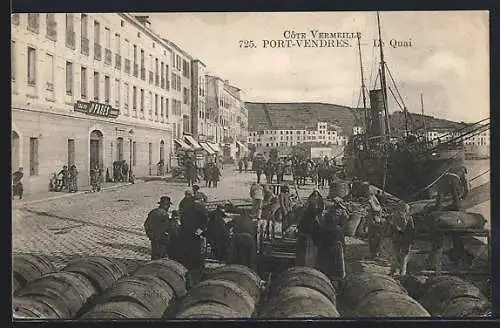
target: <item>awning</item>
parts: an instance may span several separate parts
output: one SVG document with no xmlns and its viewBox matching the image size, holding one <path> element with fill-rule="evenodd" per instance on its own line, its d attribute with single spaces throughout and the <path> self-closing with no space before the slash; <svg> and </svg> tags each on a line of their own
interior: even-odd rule
<svg viewBox="0 0 500 328">
<path fill-rule="evenodd" d="M 220 153 L 221 151 L 221 150 L 218 144 L 214 143 L 207 143 L 215 152 Z"/>
<path fill-rule="evenodd" d="M 239 141 L 236 141 L 236 143 L 240 149 L 240 151 L 247 152 L 249 151 L 248 147 Z"/>
<path fill-rule="evenodd" d="M 175 139 L 174 142 L 179 146 L 184 149 L 188 150 L 193 149 L 190 146 L 181 139 Z"/>
<path fill-rule="evenodd" d="M 196 149 L 200 149 L 202 148 L 198 142 L 191 136 L 187 135 L 184 136 L 184 137 L 190 145 L 191 145 Z"/>
<path fill-rule="evenodd" d="M 207 143 L 201 142 L 199 143 L 202 148 L 210 155 L 212 155 L 216 153 Z"/>
</svg>

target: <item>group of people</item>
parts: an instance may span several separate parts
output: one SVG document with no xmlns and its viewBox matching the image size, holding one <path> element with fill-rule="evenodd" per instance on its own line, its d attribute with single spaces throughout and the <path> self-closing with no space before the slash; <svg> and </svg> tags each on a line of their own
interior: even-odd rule
<svg viewBox="0 0 500 328">
<path fill-rule="evenodd" d="M 69 167 L 66 165 L 64 165 L 61 171 L 60 171 L 52 177 L 49 183 L 49 191 L 59 191 L 78 192 L 78 170 L 74 164 Z"/>
<path fill-rule="evenodd" d="M 271 158 L 267 159 L 263 156 L 255 156 L 252 163 L 252 169 L 256 172 L 257 178 L 257 183 L 261 183 L 261 178 L 264 173 L 264 175 L 267 183 L 270 184 L 273 182 L 275 175 L 277 184 L 283 183 L 282 182 L 288 166 L 287 161 L 283 158 Z"/>
<path fill-rule="evenodd" d="M 248 162 L 249 160 L 246 156 L 241 158 L 238 161 L 238 169 L 240 173 L 242 173 L 244 168 L 245 173 L 246 172 L 248 171 L 248 167 L 249 163 Z"/>
<path fill-rule="evenodd" d="M 217 187 L 221 177 L 222 177 L 222 172 L 217 163 L 213 162 L 206 161 L 204 166 L 199 171 L 198 165 L 195 160 L 192 156 L 186 156 L 183 163 L 184 169 L 184 175 L 187 180 L 188 186 L 192 186 L 200 181 L 199 173 L 201 171 L 203 178 L 206 187 Z"/>
<path fill-rule="evenodd" d="M 205 239 L 210 245 L 216 258 L 222 262 L 245 265 L 252 268 L 256 268 L 256 259 L 257 253 L 256 244 L 257 232 L 251 218 L 243 213 L 234 218 L 226 224 L 227 215 L 223 206 L 219 206 L 213 211 L 208 211 L 206 206 L 207 196 L 200 189 L 198 185 L 193 185 L 193 189 L 185 191 L 185 195 L 178 205 L 178 211 L 173 211 L 170 216 L 168 212 L 172 204 L 170 197 L 165 196 L 160 199 L 158 208 L 153 209 L 149 214 L 144 224 L 145 232 L 151 242 L 151 256 L 153 260 L 167 257 L 182 263 L 189 271 L 190 283 L 196 283 L 200 278 L 204 268 L 203 240 Z"/>
</svg>

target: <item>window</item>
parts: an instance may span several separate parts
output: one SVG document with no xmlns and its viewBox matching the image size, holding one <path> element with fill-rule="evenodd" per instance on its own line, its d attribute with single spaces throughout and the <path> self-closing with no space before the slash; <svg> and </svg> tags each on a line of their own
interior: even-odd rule
<svg viewBox="0 0 500 328">
<path fill-rule="evenodd" d="M 105 103 L 109 104 L 110 102 L 110 78 L 109 76 L 105 76 L 104 79 L 104 85 L 105 99 Z"/>
<path fill-rule="evenodd" d="M 133 86 L 133 109 L 136 109 L 137 107 L 137 87 L 135 86 Z"/>
<path fill-rule="evenodd" d="M 188 103 L 189 105 L 189 89 L 185 88 L 183 88 L 183 103 L 187 105 Z"/>
<path fill-rule="evenodd" d="M 115 79 L 115 106 L 118 107 L 120 106 L 120 102 L 121 94 L 120 90 L 121 86 L 120 81 L 119 79 Z"/>
<path fill-rule="evenodd" d="M 55 14 L 51 13 L 50 14 L 46 14 L 46 34 L 47 38 L 51 39 L 51 40 L 55 41 L 57 36 L 57 24 L 55 20 Z"/>
<path fill-rule="evenodd" d="M 141 53 L 140 57 L 141 63 L 141 69 L 144 69 L 145 67 L 145 54 L 144 50 L 141 49 L 140 53 Z"/>
<path fill-rule="evenodd" d="M 36 85 L 36 51 L 33 47 L 28 47 L 28 59 L 27 78 L 28 84 L 33 86 Z"/>
<path fill-rule="evenodd" d="M 141 105 L 140 109 L 141 113 L 144 113 L 144 106 L 145 98 L 144 100 L 145 95 L 144 93 L 144 89 L 140 89 L 140 97 Z"/>
<path fill-rule="evenodd" d="M 98 72 L 94 72 L 94 81 L 93 79 L 94 85 L 94 100 L 99 101 L 99 74 Z"/>
<path fill-rule="evenodd" d="M 46 54 L 46 89 L 50 91 L 54 91 L 54 58 L 52 54 Z"/>
<path fill-rule="evenodd" d="M 137 46 L 135 45 L 133 45 L 133 61 L 135 65 L 137 62 Z"/>
<path fill-rule="evenodd" d="M 72 13 L 67 13 L 66 16 L 66 30 L 67 34 L 74 33 L 74 17 Z"/>
<path fill-rule="evenodd" d="M 172 87 L 175 91 L 176 89 L 176 81 L 177 83 L 176 77 L 174 73 L 172 73 Z"/>
<path fill-rule="evenodd" d="M 16 47 L 16 42 L 12 40 L 11 41 L 11 77 L 12 81 L 15 81 L 16 65 L 16 57 L 15 53 Z"/>
<path fill-rule="evenodd" d="M 75 164 L 75 140 L 73 139 L 68 139 L 67 147 L 68 153 L 68 163 L 67 161 L 68 167 L 70 167 Z"/>
<path fill-rule="evenodd" d="M 100 23 L 98 21 L 94 21 L 94 43 L 96 44 L 100 44 Z"/>
<path fill-rule="evenodd" d="M 31 32 L 38 33 L 39 31 L 39 18 L 40 14 L 36 13 L 30 13 L 32 14 L 28 14 L 28 24 L 27 26 L 28 30 L 33 31 Z"/>
<path fill-rule="evenodd" d="M 87 68 L 85 67 L 81 67 L 81 75 L 80 73 L 81 81 L 81 98 L 84 98 L 84 100 L 87 96 Z"/>
<path fill-rule="evenodd" d="M 132 153 L 133 153 L 132 158 L 132 165 L 135 166 L 136 164 L 136 143 L 135 141 L 133 142 Z"/>
<path fill-rule="evenodd" d="M 125 39 L 125 46 L 127 59 L 130 59 L 130 44 L 129 40 Z"/>
<path fill-rule="evenodd" d="M 73 63 L 68 61 L 66 63 L 66 94 L 68 95 L 72 95 L 73 89 Z"/>
<path fill-rule="evenodd" d="M 168 119 L 169 115 L 169 99 L 167 98 L 165 98 L 165 115 Z"/>
<path fill-rule="evenodd" d="M 38 149 L 39 147 L 38 138 L 30 138 L 30 149 L 29 158 L 30 172 L 30 176 L 38 175 L 38 168 L 39 164 L 38 159 Z"/>
<path fill-rule="evenodd" d="M 109 28 L 107 26 L 105 29 L 105 48 L 110 49 L 111 49 L 111 32 Z"/>
<path fill-rule="evenodd" d="M 160 117 L 162 117 L 163 119 L 164 115 L 164 99 L 162 96 L 160 99 Z"/>
<path fill-rule="evenodd" d="M 88 16 L 85 14 L 81 14 L 81 37 L 87 39 L 88 37 Z"/>
<path fill-rule="evenodd" d="M 159 95 L 155 94 L 155 117 L 158 117 L 158 96 Z"/>
<path fill-rule="evenodd" d="M 149 98 L 148 96 L 149 102 L 149 106 L 148 113 L 150 117 L 151 118 L 152 118 L 153 108 L 153 101 L 154 101 L 152 92 L 149 92 Z"/>
<path fill-rule="evenodd" d="M 179 70 L 181 70 L 181 57 L 178 55 L 176 55 L 176 68 Z"/>
<path fill-rule="evenodd" d="M 158 75 L 159 63 L 158 58 L 156 58 L 155 61 L 155 75 Z"/>
<path fill-rule="evenodd" d="M 115 34 L 115 46 L 116 50 L 115 50 L 117 54 L 120 54 L 120 47 L 121 45 L 120 34 Z"/>
<path fill-rule="evenodd" d="M 129 97 L 130 99 L 129 90 L 129 84 L 125 82 L 124 85 L 125 96 L 124 99 L 124 106 L 127 110 L 128 109 L 129 103 Z M 128 110 L 126 112 L 128 115 Z"/>
</svg>

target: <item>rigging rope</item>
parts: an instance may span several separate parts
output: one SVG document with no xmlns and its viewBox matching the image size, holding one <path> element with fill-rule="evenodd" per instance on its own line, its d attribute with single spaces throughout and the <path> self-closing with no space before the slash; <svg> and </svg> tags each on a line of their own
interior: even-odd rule
<svg viewBox="0 0 500 328">
<path fill-rule="evenodd" d="M 489 172 L 490 172 L 490 169 L 489 169 L 485 171 L 480 174 L 469 180 L 469 182 L 471 182 L 480 177 L 484 175 Z"/>
</svg>

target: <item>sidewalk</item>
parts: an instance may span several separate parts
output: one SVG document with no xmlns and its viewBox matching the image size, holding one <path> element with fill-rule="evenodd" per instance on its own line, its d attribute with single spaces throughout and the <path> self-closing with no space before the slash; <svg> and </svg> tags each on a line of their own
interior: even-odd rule
<svg viewBox="0 0 500 328">
<path fill-rule="evenodd" d="M 40 202 L 44 201 L 58 199 L 78 195 L 89 193 L 91 192 L 91 185 L 79 187 L 79 191 L 73 193 L 64 191 L 58 192 L 54 192 L 48 191 L 40 193 L 32 194 L 25 195 L 21 201 L 17 196 L 12 201 L 12 209 L 19 208 L 23 206 Z M 101 191 L 117 189 L 126 186 L 130 185 L 133 183 L 125 182 L 110 182 L 102 184 Z M 135 183 L 139 183 L 144 182 L 140 180 L 136 180 Z"/>
</svg>

